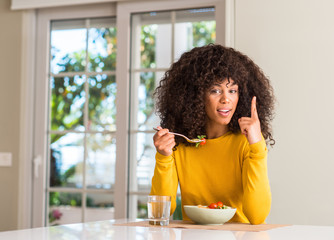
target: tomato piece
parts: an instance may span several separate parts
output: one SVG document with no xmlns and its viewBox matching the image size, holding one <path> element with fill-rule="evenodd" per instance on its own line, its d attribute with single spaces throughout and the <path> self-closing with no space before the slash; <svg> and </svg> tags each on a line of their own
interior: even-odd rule
<svg viewBox="0 0 334 240">
<path fill-rule="evenodd" d="M 222 202 L 221 201 L 217 202 L 217 204 L 218 208 L 222 208 L 224 206 Z"/>
<path fill-rule="evenodd" d="M 210 209 L 216 209 L 217 207 L 217 203 L 211 203 L 209 206 Z"/>
<path fill-rule="evenodd" d="M 200 139 L 204 141 L 200 142 L 200 145 L 204 145 L 206 143 L 206 139 L 204 138 Z"/>
</svg>

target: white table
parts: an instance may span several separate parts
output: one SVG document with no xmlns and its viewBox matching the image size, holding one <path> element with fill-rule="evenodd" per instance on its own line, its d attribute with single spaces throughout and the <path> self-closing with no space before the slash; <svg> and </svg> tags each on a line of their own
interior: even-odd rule
<svg viewBox="0 0 334 240">
<path fill-rule="evenodd" d="M 296 225 L 259 232 L 223 231 L 217 230 L 179 229 L 175 228 L 145 227 L 112 226 L 116 223 L 126 223 L 126 219 L 121 220 L 115 220 L 84 223 L 63 225 L 51 227 L 38 228 L 4 232 L 0 232 L 0 240 L 80 240 L 103 240 L 108 239 L 131 240 L 196 240 L 200 239 L 211 240 L 296 240 L 334 240 L 334 226 L 320 226 Z"/>
</svg>

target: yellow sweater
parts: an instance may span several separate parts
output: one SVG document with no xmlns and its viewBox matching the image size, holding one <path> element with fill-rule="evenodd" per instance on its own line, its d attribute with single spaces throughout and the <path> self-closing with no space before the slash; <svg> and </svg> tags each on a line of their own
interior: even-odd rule
<svg viewBox="0 0 334 240">
<path fill-rule="evenodd" d="M 222 201 L 225 205 L 237 208 L 236 215 L 229 221 L 256 224 L 263 223 L 269 213 L 271 204 L 271 195 L 267 171 L 267 149 L 264 139 L 257 143 L 249 145 L 245 136 L 241 134 L 234 134 L 229 132 L 224 135 L 215 139 L 208 139 L 206 144 L 197 148 L 192 146 L 188 147 L 180 144 L 171 156 L 164 156 L 157 152 L 156 157 L 156 163 L 152 183 L 151 194 L 158 195 L 167 195 L 172 196 L 171 213 L 175 212 L 176 204 L 176 195 L 179 182 L 181 193 L 183 220 L 189 220 L 183 209 L 183 205 L 208 205 L 213 202 Z"/>
</svg>

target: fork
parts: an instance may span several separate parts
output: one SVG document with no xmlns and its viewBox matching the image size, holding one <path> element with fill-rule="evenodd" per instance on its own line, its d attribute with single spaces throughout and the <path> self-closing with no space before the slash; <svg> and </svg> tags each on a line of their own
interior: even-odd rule
<svg viewBox="0 0 334 240">
<path fill-rule="evenodd" d="M 190 143 L 198 143 L 203 141 L 205 140 L 199 139 L 190 139 L 184 135 L 178 133 L 170 132 L 168 132 L 175 135 L 180 136 L 184 138 Z M 160 130 L 156 128 L 152 128 L 156 131 L 158 131 Z"/>
</svg>

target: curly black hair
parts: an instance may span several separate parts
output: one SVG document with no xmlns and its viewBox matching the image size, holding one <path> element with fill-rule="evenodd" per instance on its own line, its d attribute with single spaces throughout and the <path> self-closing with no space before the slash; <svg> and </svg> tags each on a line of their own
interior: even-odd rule
<svg viewBox="0 0 334 240">
<path fill-rule="evenodd" d="M 155 109 L 161 121 L 160 123 L 161 127 L 183 134 L 191 138 L 195 138 L 199 135 L 206 135 L 206 123 L 207 119 L 204 100 L 206 92 L 215 84 L 219 84 L 227 79 L 231 79 L 238 85 L 239 97 L 237 108 L 228 126 L 229 130 L 234 133 L 240 132 L 238 120 L 241 117 L 250 116 L 251 112 L 251 101 L 253 96 L 257 96 L 257 109 L 259 118 L 261 125 L 261 130 L 265 140 L 272 146 L 275 144 L 272 134 L 271 122 L 273 118 L 274 102 L 274 98 L 273 89 L 269 80 L 262 71 L 249 57 L 234 49 L 215 44 L 210 44 L 202 47 L 196 47 L 189 51 L 182 54 L 178 61 L 172 64 L 169 70 L 164 75 L 154 93 L 156 104 Z M 189 145 L 183 138 L 175 138 L 176 146 L 181 142 Z"/>
</svg>

